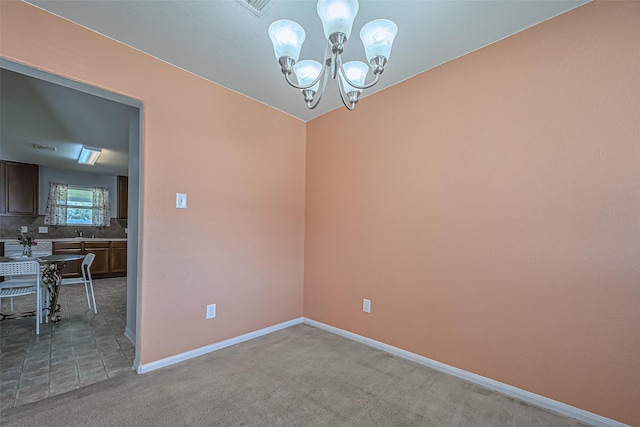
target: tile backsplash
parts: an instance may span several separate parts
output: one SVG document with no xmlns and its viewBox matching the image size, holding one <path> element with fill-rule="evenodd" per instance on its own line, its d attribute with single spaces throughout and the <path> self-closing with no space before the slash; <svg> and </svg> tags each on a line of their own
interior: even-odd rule
<svg viewBox="0 0 640 427">
<path fill-rule="evenodd" d="M 52 226 L 44 224 L 44 215 L 40 215 L 36 217 L 14 216 L 0 216 L 0 239 L 7 239 L 17 238 L 20 232 L 20 227 L 27 226 L 29 233 L 33 235 L 36 239 L 47 239 L 68 238 L 77 237 L 75 230 L 83 231 L 83 237 L 110 238 L 126 238 L 125 229 L 128 221 L 111 218 L 110 226 L 106 227 L 76 226 Z M 48 233 L 44 234 L 38 232 L 40 226 L 48 226 Z"/>
</svg>

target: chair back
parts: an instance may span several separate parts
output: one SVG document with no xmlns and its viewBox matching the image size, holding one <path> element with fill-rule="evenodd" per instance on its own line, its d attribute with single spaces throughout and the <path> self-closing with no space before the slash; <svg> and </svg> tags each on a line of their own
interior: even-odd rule
<svg viewBox="0 0 640 427">
<path fill-rule="evenodd" d="M 39 279 L 40 267 L 38 261 L 15 261 L 13 262 L 0 262 L 0 276 L 14 276 L 35 275 L 37 279 Z"/>
<path fill-rule="evenodd" d="M 95 258 L 95 254 L 91 253 L 87 253 L 82 263 L 82 265 L 88 267 L 86 268 L 90 268 Z"/>
<path fill-rule="evenodd" d="M 87 253 L 82 263 L 81 268 L 82 277 L 86 287 L 86 282 L 87 280 L 92 281 L 90 269 L 93 262 L 95 258 L 95 254 L 91 253 Z"/>
<path fill-rule="evenodd" d="M 29 281 L 19 280 L 13 281 L 11 280 L 0 283 L 0 297 L 7 297 L 11 298 L 11 310 L 13 310 L 13 297 L 31 294 L 36 294 L 36 308 L 35 312 L 36 332 L 38 336 L 40 332 L 40 323 L 42 323 L 43 295 L 40 277 L 40 264 L 36 261 L 14 261 L 10 262 L 0 262 L 0 276 L 29 276 Z"/>
</svg>

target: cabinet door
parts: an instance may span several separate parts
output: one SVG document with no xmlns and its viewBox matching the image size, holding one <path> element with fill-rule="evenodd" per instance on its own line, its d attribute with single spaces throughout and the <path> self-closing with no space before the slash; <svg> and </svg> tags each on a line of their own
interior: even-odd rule
<svg viewBox="0 0 640 427">
<path fill-rule="evenodd" d="M 39 180 L 38 173 L 39 169 L 37 165 L 6 161 L 2 161 L 0 165 L 0 173 L 1 177 L 0 182 L 0 214 L 20 216 L 38 216 L 38 190 Z"/>
<path fill-rule="evenodd" d="M 63 242 L 61 243 L 55 242 L 53 246 L 53 254 L 58 255 L 83 255 L 83 252 L 81 242 Z M 78 260 L 70 261 L 66 263 L 64 268 L 61 272 L 63 278 L 72 278 L 81 277 L 81 267 L 82 259 Z"/>
<path fill-rule="evenodd" d="M 117 201 L 118 205 L 117 207 L 118 215 L 118 219 L 127 219 L 128 215 L 128 177 L 124 176 L 117 176 L 117 186 L 118 194 Z"/>
<path fill-rule="evenodd" d="M 110 272 L 114 275 L 126 275 L 127 269 L 127 241 L 111 241 L 110 264 Z"/>
<path fill-rule="evenodd" d="M 92 253 L 96 256 L 90 269 L 92 277 L 94 277 L 109 274 L 109 242 L 84 242 L 84 254 Z"/>
</svg>

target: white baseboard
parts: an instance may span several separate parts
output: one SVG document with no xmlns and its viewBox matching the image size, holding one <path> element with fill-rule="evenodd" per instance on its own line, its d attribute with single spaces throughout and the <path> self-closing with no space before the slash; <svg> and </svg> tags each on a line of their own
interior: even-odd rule
<svg viewBox="0 0 640 427">
<path fill-rule="evenodd" d="M 279 330 L 303 323 L 303 318 L 298 318 L 255 331 L 236 337 L 210 345 L 156 361 L 145 364 L 140 364 L 137 368 L 137 373 L 142 374 L 187 360 L 195 357 L 259 337 Z"/>
<path fill-rule="evenodd" d="M 124 332 L 124 336 L 128 338 L 135 347 L 136 341 L 135 334 L 128 328 L 130 327 L 126 327 Z"/>
<path fill-rule="evenodd" d="M 304 318 L 304 323 L 358 342 L 366 345 L 418 363 L 448 374 L 477 384 L 500 393 L 520 400 L 558 413 L 597 427 L 630 427 L 629 425 L 568 405 L 522 389 L 445 364 L 357 334 L 340 329 L 308 318 Z"/>
<path fill-rule="evenodd" d="M 412 361 L 448 374 L 477 384 L 500 393 L 520 400 L 542 408 L 547 409 L 597 427 L 630 427 L 629 425 L 559 402 L 531 392 L 439 362 L 375 340 L 307 318 L 297 318 L 288 321 L 197 349 L 146 364 L 139 364 L 136 371 L 141 374 L 168 366 L 208 353 L 246 341 L 302 323 L 315 327 Z M 125 329 L 125 336 L 130 337 Z"/>
</svg>

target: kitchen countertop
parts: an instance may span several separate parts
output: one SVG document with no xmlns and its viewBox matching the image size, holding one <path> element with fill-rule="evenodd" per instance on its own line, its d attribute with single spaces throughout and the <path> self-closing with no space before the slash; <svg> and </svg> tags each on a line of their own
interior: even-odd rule
<svg viewBox="0 0 640 427">
<path fill-rule="evenodd" d="M 35 237 L 36 242 L 78 242 L 87 241 L 91 242 L 92 241 L 96 242 L 115 241 L 127 241 L 127 238 L 92 238 L 88 237 L 78 238 L 41 238 Z M 0 242 L 18 242 L 16 238 L 6 238 L 4 239 L 0 239 Z"/>
<path fill-rule="evenodd" d="M 87 237 L 89 238 L 82 237 L 84 238 L 68 238 L 46 239 L 44 238 L 39 240 L 42 241 L 63 242 L 86 241 L 125 241 L 128 239 L 126 238 L 93 238 Z"/>
</svg>

